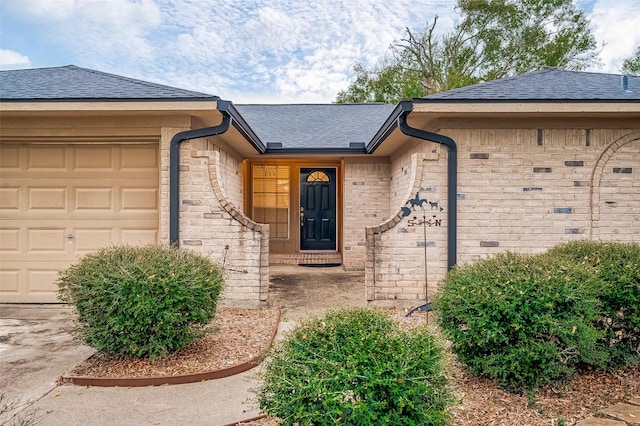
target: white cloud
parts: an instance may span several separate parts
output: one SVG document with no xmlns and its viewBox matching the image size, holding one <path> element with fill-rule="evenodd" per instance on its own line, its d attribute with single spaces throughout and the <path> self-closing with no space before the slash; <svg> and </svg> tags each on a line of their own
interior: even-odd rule
<svg viewBox="0 0 640 426">
<path fill-rule="evenodd" d="M 297 98 L 299 102 L 331 101 L 339 90 L 347 87 L 356 61 L 371 65 L 387 51 L 389 45 L 403 34 L 405 26 L 420 28 L 436 14 L 454 17 L 453 0 L 283 0 L 276 2 L 269 0 L 247 0 L 240 2 L 216 0 L 20 0 L 4 0 L 13 4 L 12 13 L 35 30 L 47 35 L 60 50 L 60 64 L 74 63 L 78 65 L 214 94 L 231 99 L 235 96 L 262 98 L 270 96 L 276 100 Z M 34 22 L 42 28 L 33 28 Z"/>
<path fill-rule="evenodd" d="M 153 61 L 158 54 L 157 50 L 159 46 L 155 46 L 148 36 L 151 31 L 161 23 L 160 11 L 152 0 L 142 0 L 135 2 L 128 0 L 117 0 L 90 2 L 85 0 L 76 3 L 72 19 L 67 20 L 63 25 L 63 31 L 61 35 L 76 51 L 83 52 L 81 57 L 94 61 L 108 64 L 113 61 L 121 62 L 128 66 L 139 61 Z"/>
<path fill-rule="evenodd" d="M 204 91 L 234 100 L 238 98 L 264 99 L 270 95 L 275 100 L 296 99 L 300 102 L 330 102 L 339 90 L 346 88 L 353 73 L 353 65 L 357 60 L 369 65 L 375 63 L 393 41 L 403 34 L 405 26 L 421 28 L 436 13 L 454 16 L 453 5 L 456 0 L 317 0 L 313 2 L 298 0 L 284 0 L 276 3 L 268 0 L 249 0 L 236 4 L 220 1 L 205 2 L 173 1 L 164 0 L 158 3 L 163 15 L 164 43 L 171 55 L 159 58 L 152 68 L 154 76 L 162 75 L 168 84 Z M 206 84 L 194 88 L 195 82 Z"/>
<path fill-rule="evenodd" d="M 3 70 L 18 69 L 31 68 L 31 63 L 28 57 L 17 52 L 10 50 L 4 49 L 0 49 L 0 69 Z"/>
<path fill-rule="evenodd" d="M 610 0 L 595 0 L 591 10 L 588 14 L 594 29 L 594 34 L 599 43 L 606 43 L 599 54 L 604 66 L 600 71 L 611 73 L 619 73 L 623 61 L 634 54 L 636 46 L 640 46 L 640 3 L 636 0 L 618 0 L 614 2 Z"/>
<path fill-rule="evenodd" d="M 161 24 L 160 10 L 153 0 L 20 0 L 9 0 L 7 6 L 9 11 L 20 19 L 24 24 L 28 23 L 41 33 L 43 42 L 57 45 L 64 49 L 67 59 L 60 61 L 66 64 L 69 60 L 95 64 L 103 68 L 117 68 L 117 64 L 128 66 L 142 60 L 152 61 L 156 54 L 156 48 L 149 37 L 150 31 Z"/>
<path fill-rule="evenodd" d="M 0 19 L 12 21 L 14 32 L 24 31 L 20 38 L 32 40 L 31 49 L 24 48 L 21 41 L 1 48 L 28 54 L 31 63 L 38 63 L 46 56 L 48 65 L 65 65 L 69 63 L 151 81 L 209 93 L 238 102 L 253 100 L 263 102 L 331 102 L 339 90 L 346 88 L 353 76 L 353 65 L 357 60 L 370 67 L 386 52 L 390 44 L 404 35 L 405 29 L 420 30 L 438 14 L 440 31 L 451 28 L 459 17 L 454 8 L 457 0 L 248 0 L 234 2 L 223 0 L 0 0 L 3 10 Z M 578 5 L 587 9 L 597 38 L 608 42 L 602 53 L 607 72 L 617 72 L 623 59 L 632 54 L 635 46 L 640 42 L 640 4 L 635 0 L 575 0 Z M 4 35 L 11 30 L 0 28 Z"/>
<path fill-rule="evenodd" d="M 11 11 L 18 11 L 25 16 L 27 16 L 31 19 L 42 20 L 58 20 L 65 19 L 72 15 L 76 0 L 58 0 L 54 1 L 48 0 L 5 0 L 4 6 Z"/>
</svg>

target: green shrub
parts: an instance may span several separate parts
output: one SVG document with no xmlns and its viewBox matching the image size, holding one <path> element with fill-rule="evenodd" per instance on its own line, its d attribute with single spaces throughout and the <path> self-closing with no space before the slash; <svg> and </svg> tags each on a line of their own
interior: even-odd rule
<svg viewBox="0 0 640 426">
<path fill-rule="evenodd" d="M 142 247 L 120 246 L 101 249 L 84 257 L 76 264 L 61 273 L 57 282 L 59 300 L 74 305 L 77 312 L 77 323 L 76 336 L 86 344 L 103 353 L 132 357 L 159 356 L 178 350 L 191 341 L 203 334 L 203 327 L 214 318 L 218 296 L 222 285 L 221 271 L 207 259 L 190 251 L 164 246 L 147 245 Z"/>
<path fill-rule="evenodd" d="M 582 363 L 600 366 L 605 365 L 607 354 L 596 345 L 601 335 L 593 324 L 599 319 L 599 303 L 592 291 L 594 276 L 589 270 L 565 259 L 548 255 L 529 256 L 511 253 L 503 253 L 491 258 L 454 269 L 446 277 L 439 295 L 433 303 L 438 312 L 440 325 L 453 342 L 452 349 L 473 373 L 493 379 L 507 390 L 521 392 L 570 375 Z"/>
<path fill-rule="evenodd" d="M 601 303 L 601 319 L 595 325 L 605 333 L 600 344 L 609 352 L 609 367 L 618 367 L 630 364 L 637 364 L 640 360 L 640 244 L 632 243 L 581 241 L 576 241 L 556 246 L 551 249 L 549 254 L 556 257 L 562 257 L 592 270 L 596 277 L 592 291 L 596 293 Z"/>
<path fill-rule="evenodd" d="M 386 315 L 377 311 L 357 308 L 330 312 L 324 317 L 306 320 L 289 333 L 272 351 L 264 368 L 264 382 L 258 393 L 260 408 L 267 413 L 282 420 L 284 424 L 317 425 L 349 424 L 358 425 L 385 424 L 403 425 L 407 424 L 438 425 L 447 424 L 450 418 L 447 409 L 452 400 L 446 389 L 446 381 L 441 365 L 443 350 L 424 327 L 408 332 L 399 330 Z"/>
</svg>

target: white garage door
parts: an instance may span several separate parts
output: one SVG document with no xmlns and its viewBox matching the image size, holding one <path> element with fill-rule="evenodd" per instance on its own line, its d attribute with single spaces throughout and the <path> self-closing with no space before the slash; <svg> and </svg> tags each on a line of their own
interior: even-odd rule
<svg viewBox="0 0 640 426">
<path fill-rule="evenodd" d="M 56 287 L 54 283 L 60 270 L 77 261 L 79 257 L 97 248 L 115 243 L 142 244 L 158 242 L 159 173 L 157 148 L 155 144 L 116 145 L 102 144 L 21 144 L 3 143 L 0 147 L 0 302 L 56 302 Z"/>
</svg>

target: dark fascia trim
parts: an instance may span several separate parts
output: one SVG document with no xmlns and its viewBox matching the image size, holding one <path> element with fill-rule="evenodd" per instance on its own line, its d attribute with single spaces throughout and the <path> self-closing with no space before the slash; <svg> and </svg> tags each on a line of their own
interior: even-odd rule
<svg viewBox="0 0 640 426">
<path fill-rule="evenodd" d="M 221 101 L 218 102 L 218 110 L 222 115 L 222 120 L 220 124 L 216 126 L 185 131 L 175 134 L 171 140 L 170 145 L 170 184 L 169 207 L 170 211 L 169 224 L 169 231 L 170 243 L 175 246 L 179 246 L 179 237 L 180 185 L 179 181 L 180 175 L 180 147 L 183 142 L 194 139 L 219 135 L 225 133 L 233 125 L 252 145 L 261 155 L 266 150 L 263 144 L 242 118 L 230 101 Z"/>
<path fill-rule="evenodd" d="M 233 118 L 232 124 L 253 147 L 259 154 L 263 154 L 267 152 L 267 149 L 265 145 L 251 128 L 235 107 L 232 102 L 223 100 L 218 101 L 218 110 L 227 112 Z"/>
<path fill-rule="evenodd" d="M 265 153 L 271 155 L 305 155 L 303 154 L 329 155 L 333 154 L 336 155 L 359 154 L 367 154 L 366 148 L 268 148 Z"/>
<path fill-rule="evenodd" d="M 473 103 L 488 104 L 495 103 L 499 104 L 510 103 L 636 103 L 640 102 L 640 98 L 618 99 L 547 99 L 475 99 L 471 98 L 463 99 L 457 98 L 453 99 L 449 98 L 438 98 L 432 99 L 416 98 L 411 100 L 414 103 L 455 103 Z"/>
<path fill-rule="evenodd" d="M 389 136 L 398 126 L 398 117 L 402 114 L 408 111 L 412 111 L 412 106 L 411 101 L 401 101 L 394 109 L 378 131 L 367 145 L 365 149 L 367 154 L 373 154 L 375 151 Z"/>
</svg>

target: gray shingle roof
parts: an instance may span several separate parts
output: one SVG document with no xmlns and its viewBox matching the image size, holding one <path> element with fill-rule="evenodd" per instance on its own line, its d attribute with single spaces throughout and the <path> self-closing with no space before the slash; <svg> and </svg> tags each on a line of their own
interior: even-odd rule
<svg viewBox="0 0 640 426">
<path fill-rule="evenodd" d="M 552 68 L 547 68 L 517 76 L 487 82 L 439 93 L 422 98 L 416 101 L 436 102 L 459 101 L 593 101 L 640 101 L 640 77 L 628 76 L 628 91 L 623 91 L 621 85 L 621 75 L 561 70 Z"/>
<path fill-rule="evenodd" d="M 126 100 L 218 100 L 216 96 L 148 82 L 70 65 L 61 67 L 0 71 L 0 98 L 4 101 L 60 101 L 89 100 L 93 101 Z"/>
<path fill-rule="evenodd" d="M 382 104 L 282 104 L 278 105 L 236 105 L 237 109 L 264 143 L 281 143 L 283 149 L 340 149 L 349 148 L 351 143 L 361 143 L 366 145 L 376 133 L 380 126 L 394 109 L 394 105 Z"/>
<path fill-rule="evenodd" d="M 281 144 L 284 150 L 301 151 L 309 150 L 328 152 L 354 148 L 353 144 L 368 145 L 380 130 L 380 126 L 395 119 L 391 114 L 400 111 L 392 105 L 382 104 L 302 104 L 252 105 L 235 105 L 238 112 L 264 144 Z M 219 100 L 216 96 L 157 84 L 69 65 L 62 67 L 4 71 L 0 71 L 0 101 L 74 101 L 85 100 L 95 101 L 192 100 Z M 520 102 L 524 101 L 569 102 L 585 101 L 590 102 L 640 102 L 640 77 L 628 77 L 628 90 L 621 90 L 621 75 L 570 71 L 547 68 L 539 71 L 444 92 L 413 100 L 417 102 Z"/>
</svg>

